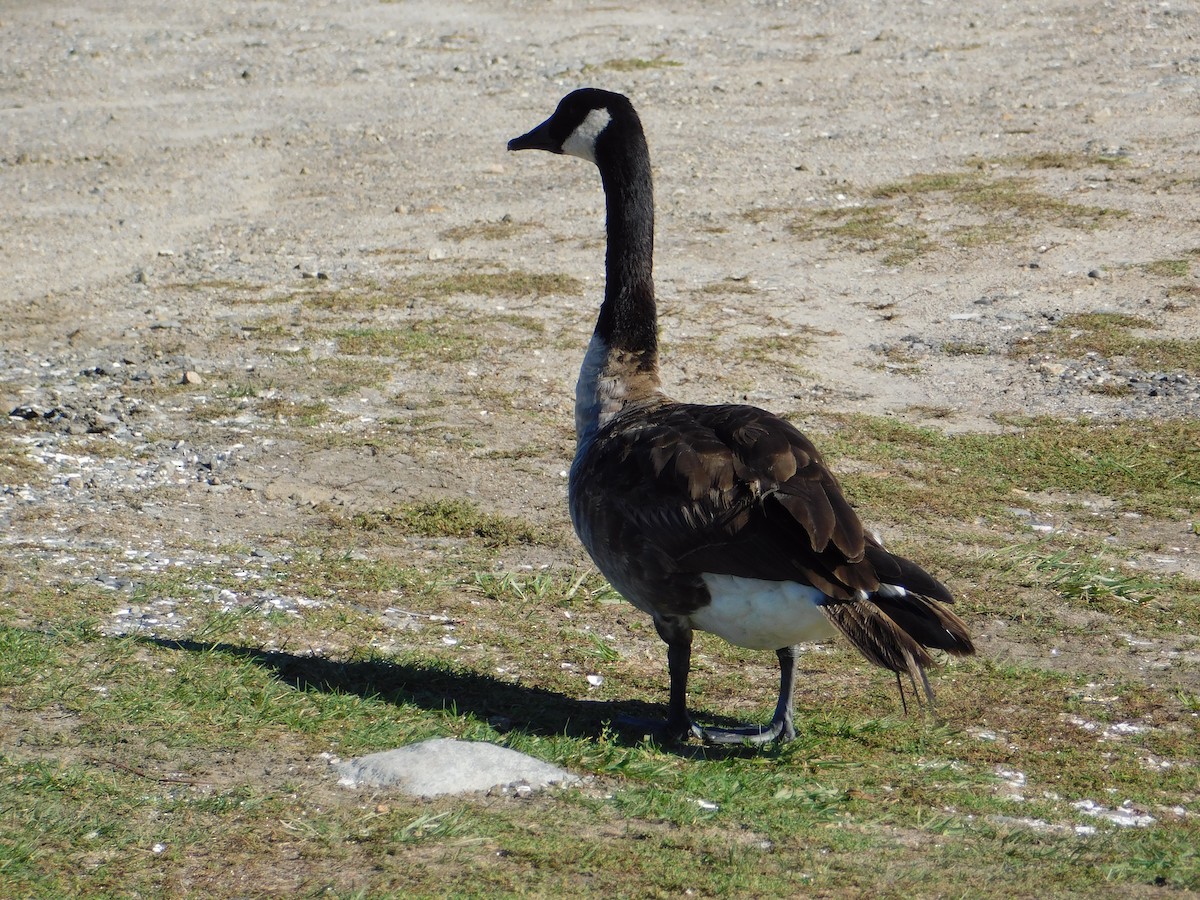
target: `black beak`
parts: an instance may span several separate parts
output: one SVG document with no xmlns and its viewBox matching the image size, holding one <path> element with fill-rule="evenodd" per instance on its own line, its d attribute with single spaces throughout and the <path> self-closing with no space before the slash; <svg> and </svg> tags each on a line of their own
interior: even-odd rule
<svg viewBox="0 0 1200 900">
<path fill-rule="evenodd" d="M 551 118 L 547 120 L 525 134 L 509 141 L 507 147 L 509 151 L 532 149 L 537 149 L 555 153 L 561 153 L 562 149 L 557 139 L 552 136 L 550 126 Z"/>
</svg>

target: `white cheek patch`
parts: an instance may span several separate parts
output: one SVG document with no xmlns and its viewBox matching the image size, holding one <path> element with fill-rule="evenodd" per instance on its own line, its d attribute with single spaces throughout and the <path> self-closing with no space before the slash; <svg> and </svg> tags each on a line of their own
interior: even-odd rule
<svg viewBox="0 0 1200 900">
<path fill-rule="evenodd" d="M 611 121 L 611 115 L 604 107 L 591 110 L 586 117 L 567 138 L 562 145 L 562 153 L 579 157 L 594 163 L 596 162 L 595 151 L 596 140 Z"/>
</svg>

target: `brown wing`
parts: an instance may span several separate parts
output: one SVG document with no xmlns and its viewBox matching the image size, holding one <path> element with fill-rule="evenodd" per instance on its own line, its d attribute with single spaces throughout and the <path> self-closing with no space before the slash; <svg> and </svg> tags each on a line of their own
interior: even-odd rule
<svg viewBox="0 0 1200 900">
<path fill-rule="evenodd" d="M 812 584 L 828 596 L 826 615 L 874 663 L 896 671 L 912 671 L 931 662 L 923 646 L 958 653 L 974 652 L 964 623 L 939 604 L 953 602 L 948 590 L 916 564 L 887 552 L 865 529 L 813 444 L 789 422 L 758 408 L 738 405 L 711 406 L 668 404 L 627 419 L 620 416 L 601 432 L 572 475 L 572 514 L 591 534 L 584 540 L 606 574 L 615 571 L 628 582 L 661 585 L 659 595 L 647 601 L 674 612 L 688 612 L 689 598 L 684 590 L 675 598 L 667 586 L 709 573 Z"/>
<path fill-rule="evenodd" d="M 731 574 L 770 580 L 790 580 L 813 584 L 833 598 L 849 599 L 858 590 L 874 590 L 879 582 L 867 557 L 863 526 L 812 443 L 787 421 L 754 407 L 672 404 L 640 417 L 635 426 L 618 418 L 599 434 L 572 480 L 572 506 L 577 516 L 604 522 L 630 551 L 643 546 L 649 554 L 666 556 L 680 573 Z"/>
</svg>

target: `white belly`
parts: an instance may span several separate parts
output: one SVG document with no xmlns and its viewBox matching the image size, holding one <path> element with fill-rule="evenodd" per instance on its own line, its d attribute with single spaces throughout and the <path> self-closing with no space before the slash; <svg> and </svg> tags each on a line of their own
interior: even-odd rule
<svg viewBox="0 0 1200 900">
<path fill-rule="evenodd" d="M 817 604 L 824 599 L 824 594 L 814 587 L 793 582 L 768 581 L 729 575 L 705 574 L 701 576 L 712 598 L 711 604 L 691 615 L 690 622 L 694 628 L 718 635 L 732 644 L 751 649 L 777 649 L 798 643 L 820 641 L 834 636 L 837 632 Z"/>
</svg>

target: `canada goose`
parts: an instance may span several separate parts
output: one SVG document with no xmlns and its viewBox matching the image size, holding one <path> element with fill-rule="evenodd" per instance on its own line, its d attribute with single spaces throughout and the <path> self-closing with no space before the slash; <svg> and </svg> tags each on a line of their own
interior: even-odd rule
<svg viewBox="0 0 1200 900">
<path fill-rule="evenodd" d="M 604 576 L 632 604 L 650 615 L 668 648 L 670 691 L 667 721 L 658 727 L 664 739 L 681 740 L 692 734 L 709 743 L 764 742 L 794 738 L 793 692 L 798 644 L 842 634 L 872 663 L 922 682 L 927 699 L 933 699 L 923 668 L 933 663 L 926 647 L 964 656 L 975 652 L 965 624 L 942 604 L 953 602 L 949 590 L 913 562 L 888 553 L 864 527 L 811 441 L 788 421 L 750 405 L 701 405 L 676 402 L 660 391 L 656 312 L 652 273 L 654 208 L 649 154 L 640 120 L 626 96 L 590 88 L 568 94 L 547 121 L 508 143 L 508 150 L 537 149 L 589 159 L 599 168 L 608 208 L 605 298 L 578 379 L 575 408 L 577 447 L 569 478 L 569 512 L 580 540 Z M 687 709 L 686 691 L 694 629 L 711 632 L 740 647 L 775 650 L 781 667 L 779 699 L 770 726 L 721 729 L 693 725 Z"/>
</svg>

